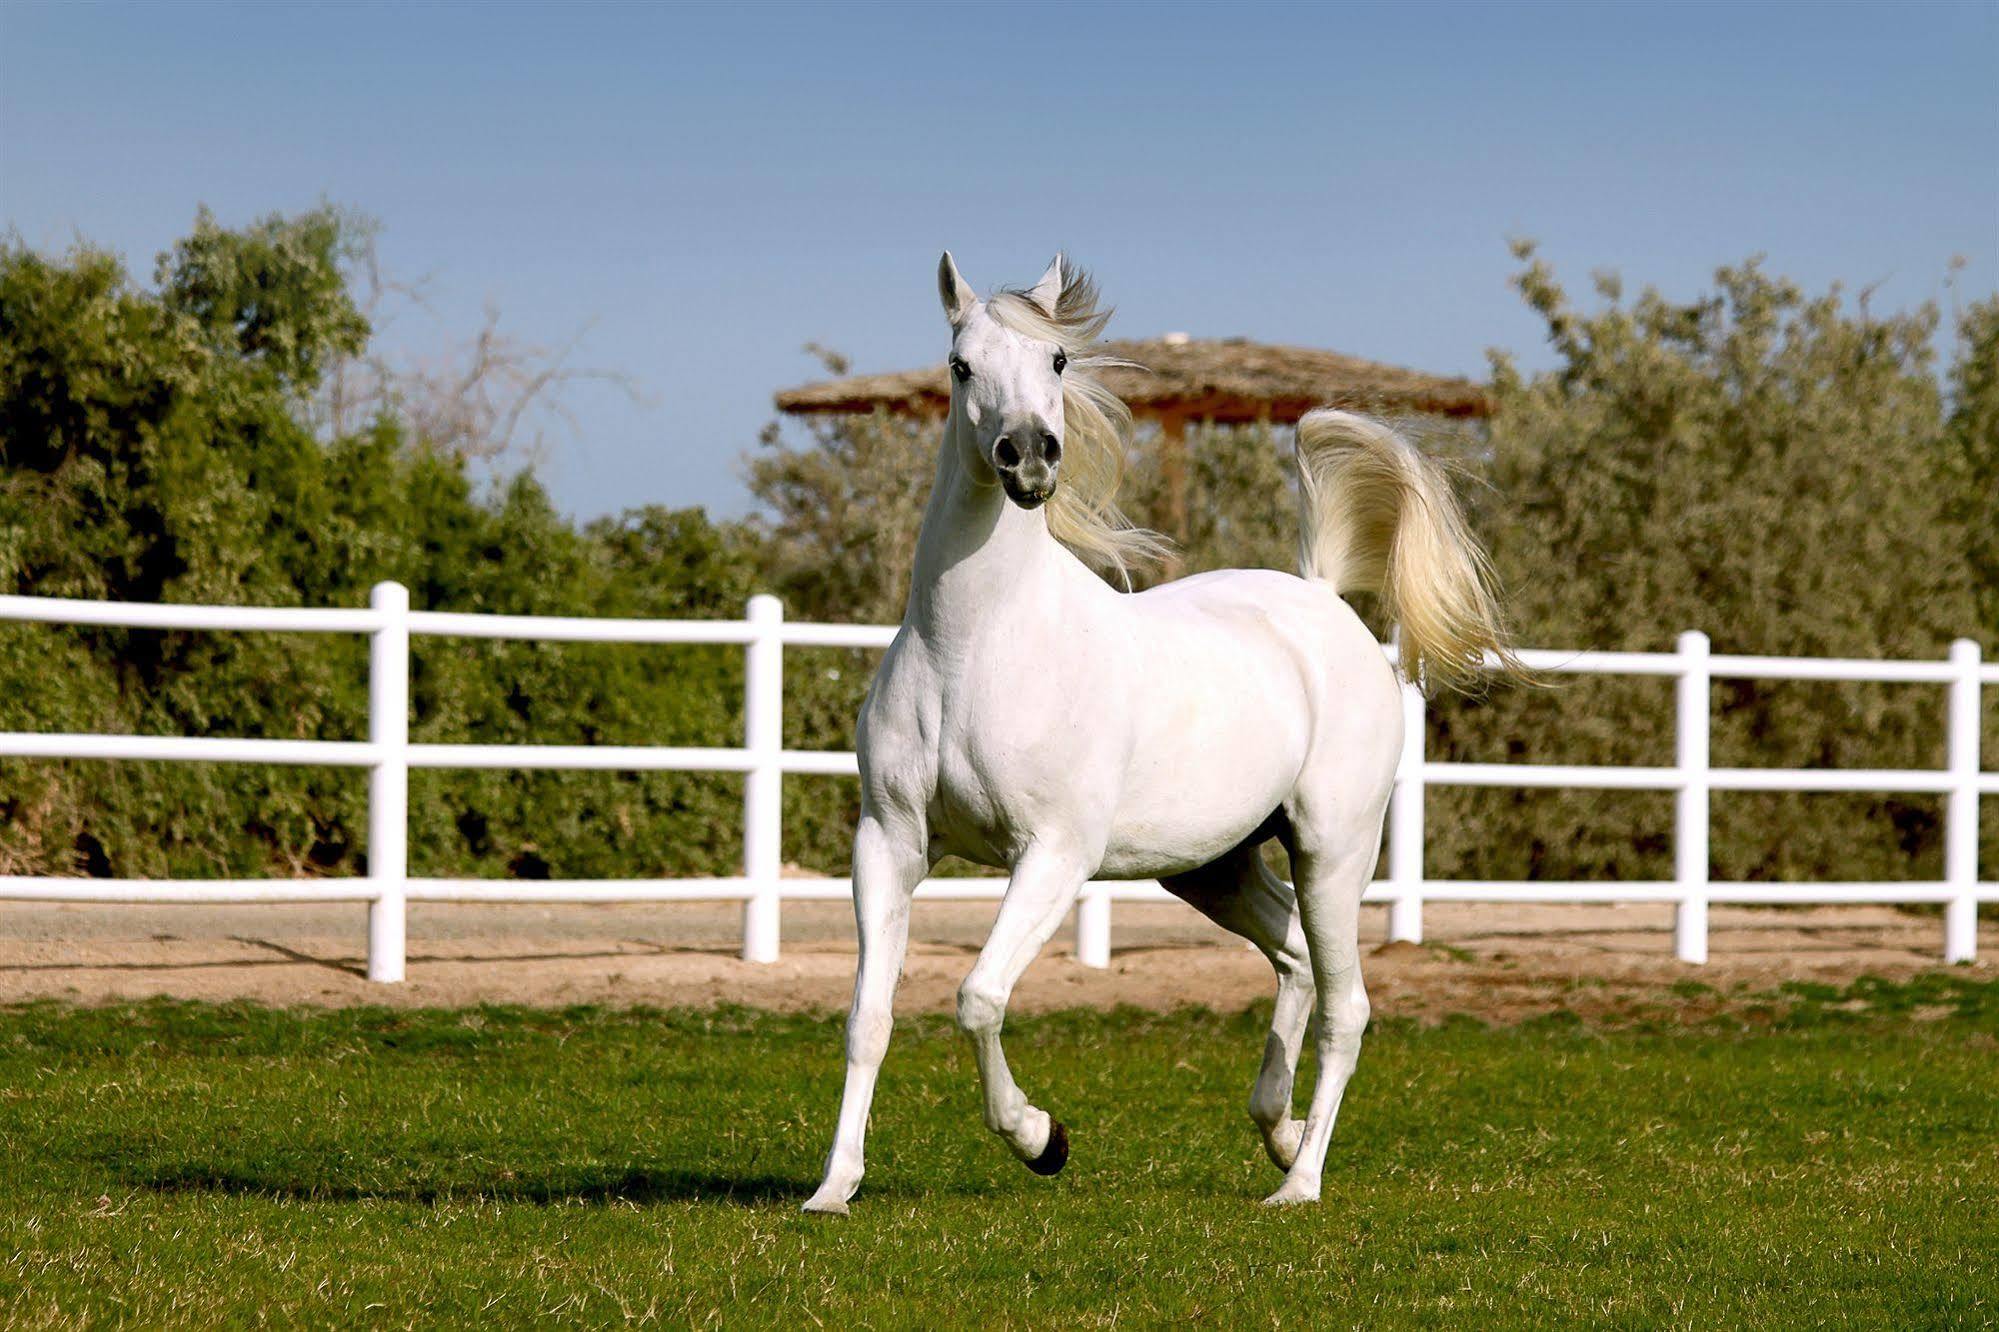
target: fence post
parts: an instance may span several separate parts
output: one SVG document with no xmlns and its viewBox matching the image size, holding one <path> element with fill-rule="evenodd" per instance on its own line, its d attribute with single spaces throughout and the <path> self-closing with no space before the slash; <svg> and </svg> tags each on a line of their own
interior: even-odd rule
<svg viewBox="0 0 1999 1332">
<path fill-rule="evenodd" d="M 406 933 L 409 680 L 409 591 L 397 582 L 385 581 L 372 587 L 370 604 L 383 618 L 372 633 L 370 645 L 369 740 L 379 751 L 369 777 L 368 864 L 373 895 L 369 908 L 368 979 L 375 982 L 400 982 L 405 979 Z"/>
<path fill-rule="evenodd" d="M 777 962 L 780 953 L 781 771 L 783 692 L 782 602 L 775 596 L 761 593 L 749 599 L 748 614 L 752 637 L 747 649 L 745 677 L 745 745 L 753 762 L 745 783 L 744 866 L 752 891 L 744 906 L 742 959 L 751 963 Z"/>
<path fill-rule="evenodd" d="M 1389 836 L 1389 878 L 1399 894 L 1391 901 L 1388 936 L 1391 941 L 1421 942 L 1423 935 L 1423 903 L 1421 888 L 1424 873 L 1425 801 L 1426 703 L 1418 682 L 1404 682 L 1401 697 L 1404 731 L 1403 747 L 1391 798 Z"/>
<path fill-rule="evenodd" d="M 1946 906 L 1945 962 L 1966 963 L 1975 960 L 1977 941 L 1977 891 L 1979 846 L 1981 705 L 1980 646 L 1972 640 L 1960 639 L 1952 643 L 1949 660 L 1955 671 L 1949 687 L 1947 761 L 1953 783 L 1947 801 L 1945 836 L 1945 877 L 1954 894 Z"/>
<path fill-rule="evenodd" d="M 1708 894 L 1710 875 L 1710 639 L 1702 632 L 1690 631 L 1680 634 L 1676 647 L 1682 662 L 1676 684 L 1676 762 L 1680 783 L 1676 797 L 1675 840 L 1676 880 L 1680 895 L 1675 924 L 1675 952 L 1680 961 L 1704 965 L 1708 959 Z"/>
<path fill-rule="evenodd" d="M 1076 910 L 1076 957 L 1082 965 L 1098 969 L 1108 968 L 1110 960 L 1111 901 L 1108 888 L 1086 883 L 1078 900 Z"/>
</svg>

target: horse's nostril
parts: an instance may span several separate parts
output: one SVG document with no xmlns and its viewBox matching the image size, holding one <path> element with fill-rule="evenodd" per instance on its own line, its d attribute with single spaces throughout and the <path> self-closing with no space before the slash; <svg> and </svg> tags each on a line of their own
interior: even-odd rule
<svg viewBox="0 0 1999 1332">
<path fill-rule="evenodd" d="M 1061 442 L 1051 434 L 1043 433 L 1044 459 L 1048 464 L 1053 465 L 1059 463 L 1062 451 Z"/>
<path fill-rule="evenodd" d="M 1001 436 L 995 447 L 995 456 L 1002 467 L 1010 468 L 1018 466 L 1021 461 L 1021 455 L 1009 437 Z"/>
</svg>

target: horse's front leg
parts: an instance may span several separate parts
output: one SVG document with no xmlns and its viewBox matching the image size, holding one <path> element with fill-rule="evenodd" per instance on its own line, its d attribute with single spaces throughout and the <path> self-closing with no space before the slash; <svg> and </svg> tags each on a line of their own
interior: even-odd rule
<svg viewBox="0 0 1999 1332">
<path fill-rule="evenodd" d="M 905 961 L 911 896 L 929 865 L 924 839 L 912 832 L 900 835 L 875 816 L 864 814 L 856 833 L 853 870 L 859 953 L 856 983 L 846 1034 L 846 1076 L 837 1129 L 821 1186 L 803 1206 L 807 1212 L 843 1214 L 862 1177 L 864 1137 L 877 1075 L 889 1042 L 893 1024 L 892 1002 Z"/>
<path fill-rule="evenodd" d="M 1016 864 L 990 936 L 958 995 L 958 1020 L 973 1042 L 983 1086 L 985 1121 L 1036 1174 L 1053 1175 L 1068 1159 L 1068 1142 L 1064 1126 L 1028 1102 L 1010 1073 L 999 1039 L 1006 1009 L 1014 985 L 1057 928 L 1085 882 L 1090 869 L 1082 857 L 1035 846 Z"/>
</svg>

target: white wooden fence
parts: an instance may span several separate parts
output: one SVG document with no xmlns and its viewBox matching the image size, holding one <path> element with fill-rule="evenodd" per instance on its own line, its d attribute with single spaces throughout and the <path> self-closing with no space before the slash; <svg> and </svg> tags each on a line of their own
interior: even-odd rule
<svg viewBox="0 0 1999 1332">
<path fill-rule="evenodd" d="M 742 621 L 656 621 L 412 612 L 404 586 L 378 584 L 367 611 L 154 605 L 0 596 L 0 620 L 182 630 L 366 633 L 371 639 L 369 735 L 366 742 L 19 733 L 0 733 L 0 757 L 318 764 L 366 767 L 370 775 L 367 877 L 220 881 L 0 876 L 0 899 L 168 903 L 364 901 L 369 904 L 369 978 L 387 983 L 404 979 L 407 902 L 610 902 L 740 900 L 744 905 L 742 957 L 756 963 L 778 958 L 782 901 L 850 898 L 851 880 L 780 878 L 780 785 L 784 774 L 856 774 L 853 753 L 782 748 L 783 647 L 883 648 L 893 639 L 893 627 L 786 622 L 775 597 L 752 597 Z M 1677 754 L 1673 767 L 1436 763 L 1424 758 L 1424 700 L 1414 688 L 1404 691 L 1407 742 L 1390 814 L 1387 878 L 1375 881 L 1366 900 L 1389 903 L 1391 938 L 1421 940 L 1423 902 L 1668 902 L 1677 905 L 1676 953 L 1690 964 L 1706 961 L 1709 903 L 1943 903 L 1945 959 L 1955 963 L 1975 956 L 1977 902 L 1999 900 L 1999 884 L 1977 879 L 1979 796 L 1999 793 L 1999 772 L 1980 771 L 1980 686 L 1999 683 L 1999 664 L 1984 665 L 1975 642 L 1959 640 L 1945 661 L 1863 661 L 1714 655 L 1703 633 L 1681 634 L 1675 654 L 1535 651 L 1521 654 L 1532 668 L 1545 673 L 1671 676 L 1677 681 Z M 407 872 L 407 777 L 411 767 L 710 771 L 745 773 L 744 872 L 738 878 L 502 881 L 410 878 Z M 744 743 L 737 748 L 411 744 L 408 735 L 411 634 L 568 642 L 743 645 L 747 652 Z M 1423 873 L 1424 790 L 1441 785 L 1674 791 L 1676 795 L 1676 877 L 1660 883 L 1428 880 Z M 1947 797 L 1945 875 L 1941 882 L 1735 883 L 1710 880 L 1709 795 L 1715 790 L 1936 793 Z M 1941 770 L 1714 768 L 1709 764 L 1710 682 L 1717 678 L 1905 682 L 1948 687 L 1947 766 Z M 1089 966 L 1108 965 L 1112 902 L 1171 900 L 1155 882 L 1096 882 L 1085 888 L 1077 909 L 1077 956 Z M 1003 879 L 930 879 L 919 891 L 929 898 L 996 899 Z"/>
</svg>

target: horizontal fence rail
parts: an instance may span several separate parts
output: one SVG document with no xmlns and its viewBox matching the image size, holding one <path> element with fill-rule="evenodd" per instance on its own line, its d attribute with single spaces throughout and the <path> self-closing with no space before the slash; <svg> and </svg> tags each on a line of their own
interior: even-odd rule
<svg viewBox="0 0 1999 1332">
<path fill-rule="evenodd" d="M 784 647 L 881 648 L 894 641 L 894 627 L 787 622 L 775 597 L 752 597 L 743 620 L 689 621 L 495 615 L 410 610 L 406 588 L 383 582 L 366 610 L 151 605 L 0 595 L 0 621 L 173 630 L 367 634 L 371 642 L 368 740 L 317 741 L 0 732 L 0 757 L 260 763 L 361 767 L 369 771 L 368 875 L 343 879 L 179 880 L 0 876 L 0 900 L 142 903 L 365 902 L 369 909 L 369 979 L 404 979 L 408 902 L 739 902 L 743 903 L 743 958 L 766 963 L 779 957 L 782 901 L 850 900 L 850 879 L 782 877 L 780 784 L 786 775 L 855 776 L 853 752 L 789 750 L 782 745 Z M 1675 681 L 1676 741 L 1673 766 L 1446 763 L 1425 759 L 1425 700 L 1415 687 L 1404 687 L 1405 746 L 1390 807 L 1385 876 L 1372 884 L 1364 900 L 1388 904 L 1391 939 L 1421 941 L 1423 903 L 1666 903 L 1675 906 L 1675 954 L 1691 964 L 1707 960 L 1709 904 L 1924 903 L 1944 906 L 1944 959 L 1967 962 L 1975 956 L 1978 903 L 1999 900 L 1999 885 L 1977 878 L 1979 800 L 1999 793 L 1999 773 L 1980 769 L 1981 688 L 1999 684 L 1999 663 L 1983 663 L 1976 643 L 1959 639 L 1945 661 L 1863 661 L 1712 654 L 1704 634 L 1689 632 L 1672 653 L 1523 651 L 1523 664 L 1545 674 L 1655 676 Z M 407 871 L 408 773 L 412 768 L 690 771 L 745 773 L 743 874 L 729 878 L 499 881 L 412 878 Z M 746 653 L 744 738 L 741 747 L 436 744 L 408 740 L 411 635 L 558 642 L 741 646 Z M 1429 880 L 1423 876 L 1424 792 L 1442 786 L 1661 791 L 1675 794 L 1675 877 L 1659 882 Z M 1946 798 L 1944 879 L 1936 882 L 1729 883 L 1709 875 L 1709 803 L 1714 791 L 1937 793 Z M 1710 766 L 1711 681 L 1724 678 L 1929 684 L 1948 688 L 1946 767 L 1936 770 L 1717 768 Z M 1176 900 L 1151 881 L 1098 881 L 1086 886 L 1076 907 L 1077 958 L 1089 966 L 1109 965 L 1112 903 Z M 917 896 L 929 900 L 993 900 L 1004 891 L 1004 879 L 926 879 Z"/>
</svg>

